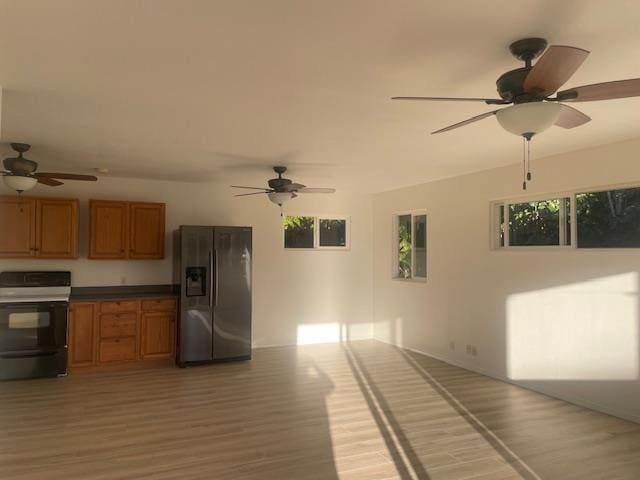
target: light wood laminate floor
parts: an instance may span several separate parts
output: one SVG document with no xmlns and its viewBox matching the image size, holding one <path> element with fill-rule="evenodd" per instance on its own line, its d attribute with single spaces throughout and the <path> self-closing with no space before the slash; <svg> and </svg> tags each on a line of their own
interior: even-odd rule
<svg viewBox="0 0 640 480">
<path fill-rule="evenodd" d="M 215 365 L 181 370 L 176 368 L 69 376 L 64 379 L 36 380 L 0 383 L 0 479 L 23 479 L 238 479 L 290 479 L 347 480 L 409 478 L 498 480 L 511 479 L 640 479 L 640 426 L 535 393 L 375 341 L 364 341 L 347 344 L 258 349 L 251 362 Z"/>
</svg>

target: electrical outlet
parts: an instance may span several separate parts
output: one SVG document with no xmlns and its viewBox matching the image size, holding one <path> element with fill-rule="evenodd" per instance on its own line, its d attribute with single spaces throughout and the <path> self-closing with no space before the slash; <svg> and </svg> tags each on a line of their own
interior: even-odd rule
<svg viewBox="0 0 640 480">
<path fill-rule="evenodd" d="M 450 350 L 455 350 L 455 342 L 450 340 L 449 345 Z"/>
<path fill-rule="evenodd" d="M 121 281 L 121 285 L 126 285 L 127 281 L 126 276 L 121 276 L 120 281 Z"/>
<path fill-rule="evenodd" d="M 477 356 L 477 348 L 474 344 L 473 346 L 472 344 L 471 355 L 476 356 Z"/>
</svg>

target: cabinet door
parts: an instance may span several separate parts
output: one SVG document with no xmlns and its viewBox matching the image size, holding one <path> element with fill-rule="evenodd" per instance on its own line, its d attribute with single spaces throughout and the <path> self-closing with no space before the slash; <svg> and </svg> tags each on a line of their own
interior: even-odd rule
<svg viewBox="0 0 640 480">
<path fill-rule="evenodd" d="M 98 333 L 97 328 L 96 303 L 78 303 L 71 305 L 70 310 L 68 337 L 68 351 L 69 355 L 68 360 L 69 366 L 84 366 L 95 365 L 96 361 L 96 350 Z"/>
<path fill-rule="evenodd" d="M 121 259 L 126 258 L 127 252 L 128 206 L 126 202 L 90 200 L 90 227 L 89 250 L 88 257 L 95 259 Z"/>
<path fill-rule="evenodd" d="M 143 312 L 141 316 L 141 357 L 144 359 L 150 359 L 169 358 L 173 356 L 174 346 L 175 312 Z"/>
<path fill-rule="evenodd" d="M 35 228 L 35 200 L 27 198 L 22 198 L 15 196 L 7 196 L 5 197 L 0 197 L 0 233 L 0 257 L 7 258 L 14 258 L 31 257 L 35 256 L 35 245 L 36 241 Z"/>
<path fill-rule="evenodd" d="M 129 216 L 130 216 L 129 258 L 136 259 L 160 259 L 164 258 L 165 228 L 165 205 L 156 203 L 146 203 L 130 202 Z"/>
<path fill-rule="evenodd" d="M 36 255 L 41 258 L 77 258 L 78 252 L 78 200 L 62 199 L 36 199 L 36 230 L 37 234 Z"/>
</svg>

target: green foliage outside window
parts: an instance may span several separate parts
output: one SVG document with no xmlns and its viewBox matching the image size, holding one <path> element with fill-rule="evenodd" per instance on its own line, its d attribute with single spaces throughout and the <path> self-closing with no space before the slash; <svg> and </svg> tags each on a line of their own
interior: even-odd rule
<svg viewBox="0 0 640 480">
<path fill-rule="evenodd" d="M 411 222 L 411 215 L 402 215 L 398 217 L 398 276 L 401 278 L 411 278 Z"/>
<path fill-rule="evenodd" d="M 560 228 L 559 224 L 560 204 L 560 198 L 540 201 L 513 204 L 509 205 L 509 243 L 513 246 L 532 246 L 559 245 L 560 241 Z"/>
<path fill-rule="evenodd" d="M 582 193 L 576 195 L 576 203 L 578 218 L 578 247 L 588 248 L 625 247 L 640 247 L 640 188 L 631 188 L 607 191 Z"/>
<path fill-rule="evenodd" d="M 314 217 L 304 216 L 285 216 L 283 220 L 284 233 L 285 237 L 285 248 L 314 248 Z"/>
<path fill-rule="evenodd" d="M 319 246 L 324 247 L 342 247 L 346 246 L 346 220 L 342 219 L 319 219 Z"/>
</svg>

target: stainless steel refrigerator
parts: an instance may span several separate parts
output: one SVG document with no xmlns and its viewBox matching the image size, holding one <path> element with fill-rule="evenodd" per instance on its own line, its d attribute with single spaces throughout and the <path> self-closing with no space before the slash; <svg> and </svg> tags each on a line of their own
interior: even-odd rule
<svg viewBox="0 0 640 480">
<path fill-rule="evenodd" d="M 174 234 L 174 271 L 175 281 L 180 284 L 180 316 L 178 326 L 177 364 L 182 367 L 189 365 L 217 361 L 242 360 L 251 359 L 251 281 L 252 259 L 252 227 L 182 226 Z"/>
</svg>

